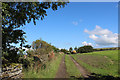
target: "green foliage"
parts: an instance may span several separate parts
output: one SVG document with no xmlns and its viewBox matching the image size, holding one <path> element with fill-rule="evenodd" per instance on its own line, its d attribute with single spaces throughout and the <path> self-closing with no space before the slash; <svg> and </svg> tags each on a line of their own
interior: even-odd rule
<svg viewBox="0 0 120 80">
<path fill-rule="evenodd" d="M 16 50 L 12 49 L 14 50 L 10 50 L 9 52 L 5 51 L 7 52 L 2 51 L 2 57 L 3 61 L 2 59 L 2 64 L 13 63 L 18 63 L 18 60 L 20 56 L 18 55 Z"/>
<path fill-rule="evenodd" d="M 54 46 L 52 46 L 52 48 L 56 54 L 57 53 L 61 51 L 60 50 Z"/>
<path fill-rule="evenodd" d="M 74 50 L 77 50 L 77 47 L 75 47 Z"/>
<path fill-rule="evenodd" d="M 23 67 L 27 69 L 28 67 L 33 65 L 33 58 L 32 57 L 28 57 L 24 58 L 24 56 L 20 57 L 19 56 L 19 61 L 18 59 L 19 63 L 23 64 Z"/>
<path fill-rule="evenodd" d="M 70 46 L 69 51 L 72 52 L 73 48 L 71 47 Z"/>
<path fill-rule="evenodd" d="M 30 22 L 32 19 L 35 25 L 36 23 L 35 19 L 36 20 L 40 20 L 39 19 L 43 20 L 45 16 L 47 16 L 46 10 L 50 8 L 52 8 L 52 10 L 57 10 L 59 6 L 60 7 L 63 7 L 68 3 L 64 2 L 16 2 L 12 3 L 14 2 L 11 2 L 7 3 L 9 2 L 5 2 L 1 4 L 3 5 L 2 9 L 3 21 L 2 20 L 3 24 L 3 25 L 7 25 L 8 24 L 12 26 L 19 27 L 22 25 L 26 25 L 25 24 Z"/>
<path fill-rule="evenodd" d="M 80 47 L 77 49 L 77 53 L 84 53 L 93 52 L 93 47 L 91 46 L 82 46 L 84 47 Z"/>
<path fill-rule="evenodd" d="M 44 63 L 48 61 L 49 57 L 49 56 L 51 52 L 56 50 L 56 53 L 58 49 L 45 41 L 41 40 L 43 39 L 39 39 L 35 41 L 33 41 L 32 46 L 33 50 L 28 50 L 27 53 L 28 57 L 34 58 L 34 62 L 39 61 L 40 63 Z"/>
<path fill-rule="evenodd" d="M 61 49 L 60 51 L 65 53 L 65 54 L 69 52 L 69 51 L 65 49 Z"/>
<path fill-rule="evenodd" d="M 49 61 L 51 62 L 47 62 L 47 63 L 42 65 L 42 70 L 40 67 L 37 69 L 32 68 L 34 67 L 29 67 L 27 71 L 26 68 L 23 72 L 24 75 L 23 78 L 55 78 L 57 72 L 59 67 L 59 65 L 61 61 L 63 55 L 58 55 L 56 59 L 54 60 Z M 44 68 L 45 68 L 45 69 L 44 70 Z"/>
<path fill-rule="evenodd" d="M 41 39 L 35 41 L 33 41 L 32 46 L 32 47 L 34 50 L 35 54 L 40 55 L 48 54 L 53 50 L 51 44 L 50 44 L 46 42 Z"/>
<path fill-rule="evenodd" d="M 27 41 L 25 40 L 26 36 L 25 35 L 26 33 L 22 30 L 19 28 L 22 26 L 27 24 L 25 23 L 30 23 L 33 19 L 34 24 L 36 24 L 36 20 L 40 20 L 39 19 L 43 20 L 45 16 L 47 16 L 46 10 L 52 8 L 53 11 L 54 9 L 54 11 L 58 9 L 58 7 L 63 7 L 68 3 L 64 2 L 2 2 L 2 48 L 3 46 L 2 51 L 7 53 L 8 54 L 2 56 L 10 62 L 16 62 L 18 61 L 18 57 L 17 52 L 18 52 L 21 47 L 22 50 L 22 47 L 30 47 L 25 45 L 25 44 Z M 20 48 L 18 48 L 12 44 L 19 44 L 19 46 Z"/>
</svg>

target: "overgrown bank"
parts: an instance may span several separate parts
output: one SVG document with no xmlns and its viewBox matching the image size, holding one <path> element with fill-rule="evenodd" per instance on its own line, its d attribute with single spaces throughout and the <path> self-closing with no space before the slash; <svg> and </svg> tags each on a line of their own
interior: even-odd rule
<svg viewBox="0 0 120 80">
<path fill-rule="evenodd" d="M 44 69 L 39 68 L 37 69 L 32 68 L 34 67 L 29 67 L 28 70 L 24 70 L 23 72 L 24 74 L 23 78 L 54 78 L 58 69 L 60 62 L 62 58 L 63 54 L 61 54 L 57 56 L 49 62 L 48 62 L 44 65 L 46 65 L 46 68 Z"/>
</svg>

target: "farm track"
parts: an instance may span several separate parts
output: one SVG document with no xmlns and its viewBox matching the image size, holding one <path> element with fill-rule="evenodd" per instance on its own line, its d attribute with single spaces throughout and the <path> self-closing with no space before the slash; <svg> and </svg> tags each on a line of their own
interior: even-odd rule
<svg viewBox="0 0 120 80">
<path fill-rule="evenodd" d="M 59 68 L 56 74 L 55 78 L 65 78 L 69 78 L 68 74 L 66 70 L 65 59 L 65 54 L 62 58 L 61 62 L 59 66 Z M 64 79 L 62 79 L 62 80 L 63 80 Z M 65 79 L 65 80 L 66 80 L 67 79 Z"/>
<path fill-rule="evenodd" d="M 82 66 L 71 56 L 69 54 L 69 56 L 72 60 L 76 66 L 79 70 L 82 76 L 87 78 L 88 76 L 89 78 L 90 73 L 91 72 L 89 72 Z"/>
</svg>

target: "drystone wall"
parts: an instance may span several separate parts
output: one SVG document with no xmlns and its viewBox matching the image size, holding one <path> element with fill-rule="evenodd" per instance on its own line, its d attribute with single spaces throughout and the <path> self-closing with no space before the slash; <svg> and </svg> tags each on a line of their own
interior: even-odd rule
<svg viewBox="0 0 120 80">
<path fill-rule="evenodd" d="M 2 68 L 2 72 L 0 74 L 0 78 L 3 79 L 7 79 L 14 78 L 15 79 L 23 77 L 22 76 L 22 64 L 14 64 L 16 65 L 12 65 Z"/>
</svg>

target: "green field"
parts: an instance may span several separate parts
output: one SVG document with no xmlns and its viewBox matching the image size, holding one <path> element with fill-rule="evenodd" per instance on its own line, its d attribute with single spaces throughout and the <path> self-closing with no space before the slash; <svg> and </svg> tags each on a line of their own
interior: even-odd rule
<svg viewBox="0 0 120 80">
<path fill-rule="evenodd" d="M 110 51 L 104 51 L 94 52 L 81 54 L 77 54 L 71 55 L 76 61 L 87 69 L 92 73 L 94 73 L 104 75 L 110 75 L 115 77 L 118 76 L 118 50 L 112 50 Z"/>
</svg>

